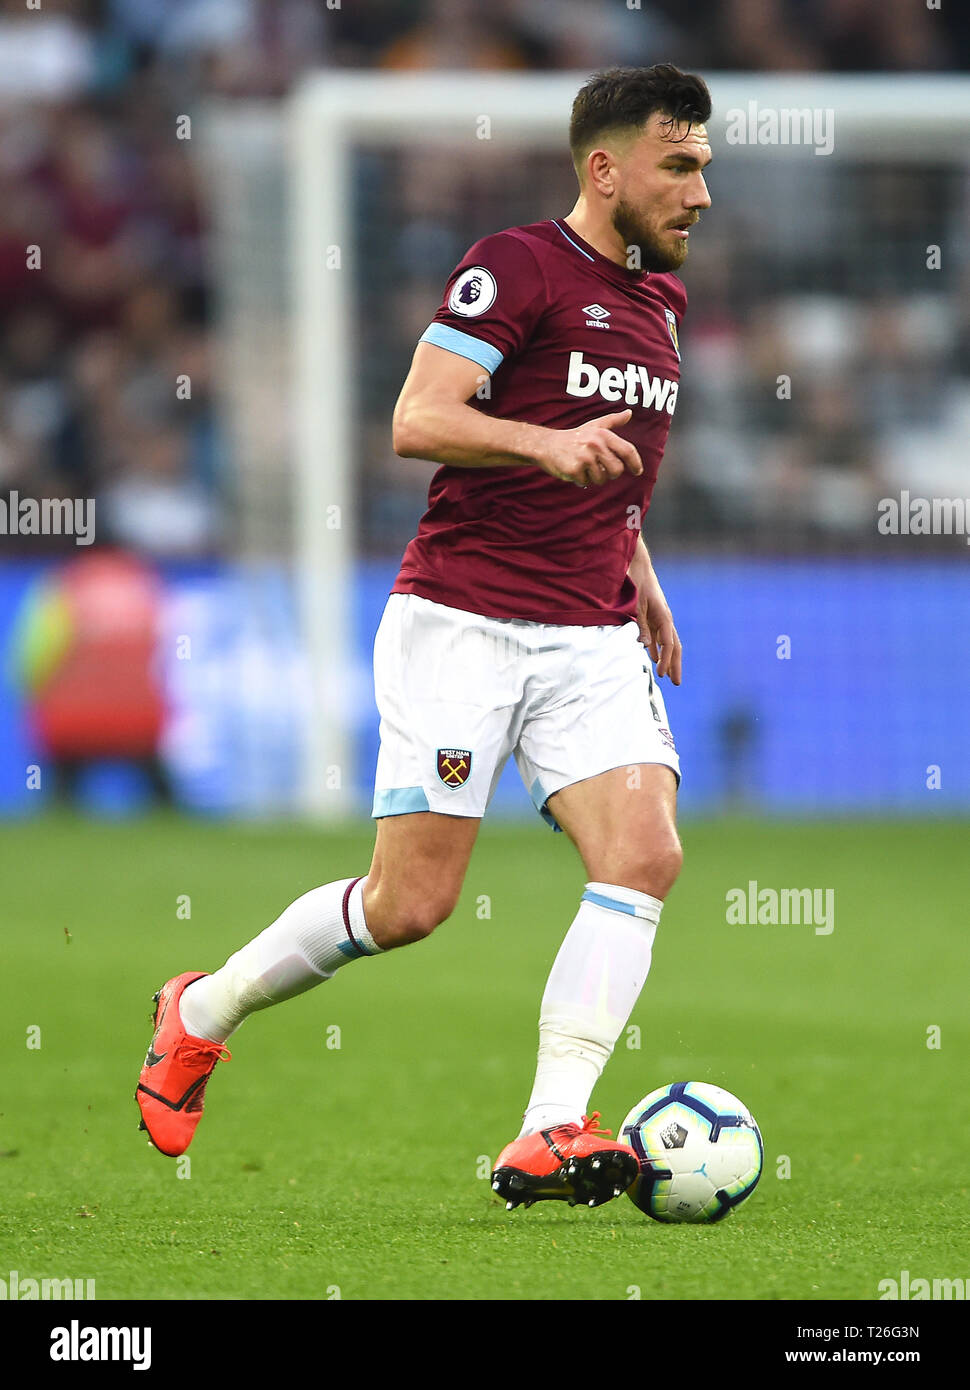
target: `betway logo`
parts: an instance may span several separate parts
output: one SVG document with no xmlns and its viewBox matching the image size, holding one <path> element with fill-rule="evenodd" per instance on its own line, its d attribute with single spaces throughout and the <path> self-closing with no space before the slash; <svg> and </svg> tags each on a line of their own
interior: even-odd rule
<svg viewBox="0 0 970 1390">
<path fill-rule="evenodd" d="M 627 405 L 641 404 L 673 415 L 678 393 L 678 382 L 651 376 L 644 366 L 630 363 L 624 368 L 608 367 L 600 371 L 593 363 L 584 361 L 581 351 L 572 351 L 570 355 L 566 389 L 567 393 L 576 397 L 585 398 L 597 393 L 606 401 L 615 402 L 623 401 Z"/>
</svg>

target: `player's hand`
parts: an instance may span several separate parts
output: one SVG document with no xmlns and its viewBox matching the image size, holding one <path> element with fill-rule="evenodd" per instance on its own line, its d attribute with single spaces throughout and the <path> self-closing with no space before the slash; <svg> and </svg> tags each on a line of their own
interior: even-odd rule
<svg viewBox="0 0 970 1390">
<path fill-rule="evenodd" d="M 680 685 L 682 672 L 682 645 L 674 624 L 671 611 L 652 567 L 644 565 L 631 565 L 630 575 L 637 585 L 638 594 L 637 617 L 641 641 L 655 665 L 658 679 L 668 675 L 674 685 Z"/>
<path fill-rule="evenodd" d="M 538 460 L 540 467 L 555 478 L 583 487 L 602 484 L 620 477 L 626 472 L 638 477 L 644 470 L 638 451 L 632 444 L 614 432 L 614 428 L 627 424 L 632 416 L 632 410 L 628 408 L 595 419 L 571 430 L 549 430 L 549 443 Z"/>
<path fill-rule="evenodd" d="M 682 673 L 682 645 L 669 609 L 664 603 L 662 610 L 658 605 L 648 606 L 647 626 L 649 639 L 644 642 L 651 659 L 655 663 L 658 679 L 668 675 L 674 685 L 680 685 Z"/>
</svg>

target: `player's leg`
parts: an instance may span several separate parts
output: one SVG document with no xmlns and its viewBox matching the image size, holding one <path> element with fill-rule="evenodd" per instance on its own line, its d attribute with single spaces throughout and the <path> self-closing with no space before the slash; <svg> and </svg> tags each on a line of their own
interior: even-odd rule
<svg viewBox="0 0 970 1390">
<path fill-rule="evenodd" d="M 281 916 L 210 976 L 195 972 L 170 979 L 157 996 L 156 1028 L 136 1094 L 153 1141 L 168 1154 L 185 1150 L 198 1119 L 204 1088 L 227 1039 L 248 1015 L 313 988 L 348 963 L 421 939 L 450 914 L 457 899 L 488 797 L 511 747 L 508 728 L 510 703 L 494 681 L 496 666 L 488 637 L 475 617 L 404 595 L 391 595 L 375 643 L 375 688 L 382 721 L 373 814 L 380 824 L 370 871 L 364 876 L 338 879 L 300 896 Z"/>
<path fill-rule="evenodd" d="M 677 777 L 671 767 L 663 764 L 635 765 L 615 768 L 562 789 L 547 800 L 548 811 L 577 847 L 588 877 L 599 882 L 618 883 L 663 901 L 671 890 L 681 870 L 683 854 L 676 826 Z"/>
<path fill-rule="evenodd" d="M 591 1170 L 598 1158 L 586 1157 L 570 1198 L 603 1200 L 616 1193 L 609 1183 L 627 1175 L 601 1166 L 614 1160 L 587 1137 L 597 1116 L 586 1119 L 589 1096 L 627 1021 L 646 979 L 663 901 L 677 877 L 682 859 L 674 813 L 679 765 L 649 662 L 631 630 L 580 635 L 556 703 L 527 723 L 517 757 L 524 778 L 545 818 L 570 834 L 586 868 L 587 885 L 549 975 L 540 1009 L 540 1040 L 535 1082 L 518 1139 L 502 1151 L 493 1178 L 503 1195 L 528 1200 L 508 1185 L 543 1145 L 573 1152 L 577 1146 L 600 1158 L 598 1185 Z M 538 1196 L 558 1195 L 538 1187 Z M 556 1176 L 563 1185 L 567 1165 Z"/>
<path fill-rule="evenodd" d="M 426 812 L 379 819 L 374 855 L 363 889 L 363 910 L 372 938 L 383 952 L 424 938 L 451 915 L 458 900 L 480 824 L 480 818 L 462 817 Z"/>
<path fill-rule="evenodd" d="M 347 963 L 422 939 L 451 914 L 458 899 L 480 820 L 424 812 L 380 818 L 371 866 L 366 876 L 343 879 L 312 889 L 293 902 L 268 928 L 233 955 L 220 970 L 189 985 L 182 998 L 181 1015 L 192 1034 L 223 1043 L 249 1014 L 298 995 L 328 979 Z"/>
<path fill-rule="evenodd" d="M 633 765 L 614 769 L 561 790 L 548 800 L 549 811 L 577 846 L 586 871 L 586 885 L 579 908 L 556 957 L 545 988 L 540 1013 L 540 1042 L 535 1083 L 524 1117 L 523 1130 L 529 1132 L 581 1117 L 586 1112 L 590 1095 L 636 1003 L 650 969 L 653 944 L 664 902 L 680 871 L 682 854 L 675 823 L 676 780 L 671 768 L 659 765 Z"/>
<path fill-rule="evenodd" d="M 507 1146 L 497 1161 L 491 1184 L 511 1205 L 556 1196 L 597 1205 L 624 1190 L 637 1174 L 623 1147 L 606 1143 L 595 1132 L 596 1114 L 587 1120 L 588 1100 L 638 997 L 650 967 L 653 941 L 663 900 L 677 876 L 682 858 L 674 821 L 676 780 L 671 768 L 652 764 L 614 769 L 571 786 L 548 798 L 548 811 L 578 847 L 586 869 L 587 887 L 547 980 L 540 1011 L 540 1040 L 535 1081 L 518 1140 Z M 554 1168 L 548 1151 L 566 1160 Z"/>
<path fill-rule="evenodd" d="M 289 999 L 328 980 L 347 963 L 422 939 L 451 914 L 458 898 L 480 821 L 428 812 L 381 818 L 371 868 L 367 876 L 338 880 L 309 891 L 288 906 L 280 916 L 211 975 L 190 971 L 167 982 L 156 998 L 155 1030 L 136 1093 L 144 1127 L 159 1150 L 172 1156 L 185 1152 L 201 1116 L 205 1087 L 217 1060 L 227 1054 L 223 1044 L 250 1014 Z"/>
<path fill-rule="evenodd" d="M 450 915 L 459 895 L 480 821 L 426 812 L 380 818 L 371 868 L 366 876 L 343 879 L 312 889 L 290 904 L 275 922 L 235 953 L 221 969 L 190 984 L 182 996 L 180 1013 L 191 1034 L 223 1043 L 249 1014 L 298 995 L 328 979 L 347 963 L 422 939 Z"/>
</svg>

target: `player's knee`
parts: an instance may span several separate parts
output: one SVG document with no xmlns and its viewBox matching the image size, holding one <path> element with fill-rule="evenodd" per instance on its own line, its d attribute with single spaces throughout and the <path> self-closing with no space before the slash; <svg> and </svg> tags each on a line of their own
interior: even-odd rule
<svg viewBox="0 0 970 1390">
<path fill-rule="evenodd" d="M 410 944 L 427 938 L 449 915 L 444 909 L 428 903 L 414 905 L 409 911 L 402 913 L 395 925 L 401 944 Z"/>
<path fill-rule="evenodd" d="M 368 914 L 368 929 L 379 946 L 386 950 L 423 940 L 451 915 L 455 902 L 446 895 L 422 894 L 419 898 L 399 899 L 385 906 L 378 899 Z"/>
<path fill-rule="evenodd" d="M 665 885 L 665 896 L 674 885 L 680 874 L 683 864 L 683 849 L 678 837 L 674 836 L 672 842 L 663 852 L 657 867 L 658 875 Z"/>
<path fill-rule="evenodd" d="M 671 830 L 669 834 L 646 845 L 627 859 L 620 877 L 615 880 L 625 886 L 663 900 L 673 887 L 680 873 L 683 862 L 683 849 L 675 830 Z"/>
<path fill-rule="evenodd" d="M 649 880 L 654 886 L 649 890 L 652 896 L 664 898 L 674 885 L 680 873 L 683 863 L 683 850 L 677 832 L 673 833 L 648 853 L 646 871 Z"/>
</svg>

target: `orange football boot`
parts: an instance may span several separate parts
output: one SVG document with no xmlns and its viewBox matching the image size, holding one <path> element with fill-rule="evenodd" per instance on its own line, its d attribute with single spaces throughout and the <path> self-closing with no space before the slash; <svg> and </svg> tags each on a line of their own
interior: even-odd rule
<svg viewBox="0 0 970 1390">
<path fill-rule="evenodd" d="M 188 1148 L 202 1114 L 206 1084 L 217 1062 L 232 1059 L 224 1044 L 186 1034 L 177 1004 L 186 987 L 208 972 L 188 972 L 170 979 L 153 997 L 156 1007 L 153 1019 L 155 1031 L 146 1056 L 135 1094 L 142 1116 L 139 1128 L 146 1131 L 155 1147 L 168 1156 L 177 1157 Z"/>
<path fill-rule="evenodd" d="M 501 1151 L 492 1174 L 492 1190 L 505 1199 L 508 1211 L 523 1203 L 527 1207 L 542 1199 L 566 1200 L 571 1206 L 581 1203 L 594 1208 L 622 1194 L 639 1175 L 639 1163 L 631 1148 L 624 1144 L 606 1142 L 612 1131 L 599 1129 L 599 1111 L 577 1123 L 568 1123 L 518 1138 Z"/>
</svg>

